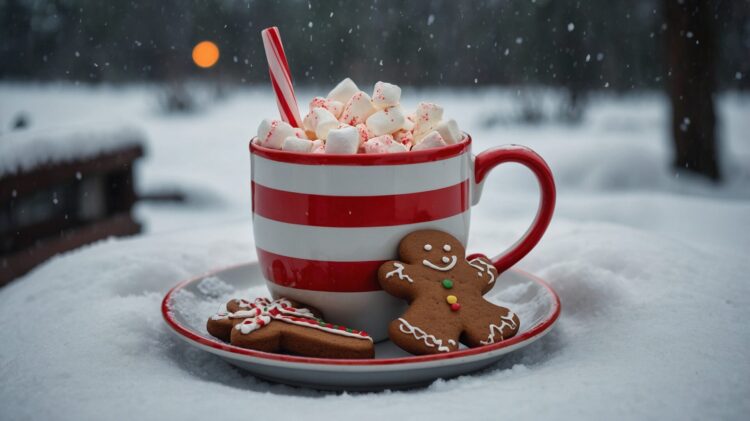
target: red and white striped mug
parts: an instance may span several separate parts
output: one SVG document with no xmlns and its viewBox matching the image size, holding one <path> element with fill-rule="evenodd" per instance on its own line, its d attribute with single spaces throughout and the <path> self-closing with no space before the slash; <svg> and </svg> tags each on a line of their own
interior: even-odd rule
<svg viewBox="0 0 750 421">
<path fill-rule="evenodd" d="M 521 239 L 492 261 L 500 273 L 522 258 L 537 244 L 551 220 L 555 202 L 555 185 L 550 169 L 540 156 L 526 147 L 511 145 L 490 149 L 475 157 L 471 153 L 471 138 L 467 135 L 461 143 L 437 149 L 395 154 L 367 154 L 345 155 L 307 154 L 267 149 L 250 142 L 253 207 L 253 227 L 259 263 L 272 295 L 289 297 L 320 309 L 329 321 L 365 330 L 376 340 L 385 339 L 389 322 L 399 316 L 405 304 L 381 291 L 376 276 L 378 267 L 383 261 L 395 259 L 399 242 L 406 234 L 419 229 L 438 229 L 452 234 L 466 246 L 469 232 L 470 207 L 479 201 L 485 176 L 493 167 L 505 162 L 517 162 L 530 168 L 539 181 L 541 197 L 536 219 Z"/>
</svg>

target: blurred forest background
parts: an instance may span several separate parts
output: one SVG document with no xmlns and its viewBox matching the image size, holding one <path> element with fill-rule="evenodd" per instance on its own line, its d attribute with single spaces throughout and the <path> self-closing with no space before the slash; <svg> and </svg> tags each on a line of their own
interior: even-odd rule
<svg viewBox="0 0 750 421">
<path fill-rule="evenodd" d="M 602 91 L 622 93 L 664 89 L 671 102 L 675 168 L 688 170 L 715 180 L 721 179 L 714 101 L 716 92 L 750 89 L 750 0 L 496 0 L 474 1 L 433 0 L 427 1 L 380 0 L 366 1 L 224 0 L 105 1 L 97 0 L 0 0 L 0 80 L 64 80 L 82 83 L 166 82 L 165 108 L 178 111 L 194 109 L 187 81 L 210 80 L 220 91 L 231 85 L 267 83 L 268 75 L 259 30 L 272 25 L 280 27 L 296 85 L 331 85 L 349 75 L 365 86 L 380 80 L 415 86 L 472 86 L 493 85 L 521 87 L 527 92 L 538 87 L 551 87 L 563 93 L 560 119 L 573 123 L 581 122 L 589 92 Z M 197 67 L 190 56 L 195 45 L 202 41 L 212 41 L 220 50 L 220 59 L 208 69 Z M 522 119 L 533 124 L 540 119 L 533 95 L 519 95 Z"/>
<path fill-rule="evenodd" d="M 266 26 L 279 25 L 297 83 L 328 85 L 352 74 L 362 81 L 390 80 L 407 85 L 534 84 L 566 87 L 578 91 L 609 89 L 620 91 L 663 87 L 670 70 L 666 60 L 667 2 L 660 0 L 615 0 L 603 1 L 569 0 L 412 1 L 384 0 L 369 2 L 342 1 L 196 0 L 125 1 L 80 0 L 0 0 L 0 77 L 7 79 L 61 79 L 90 82 L 171 81 L 196 77 L 219 78 L 227 82 L 266 83 L 268 79 L 259 31 Z M 750 3 L 745 0 L 706 1 L 717 35 L 714 47 L 717 51 L 717 82 L 720 89 L 750 89 L 750 48 Z M 211 40 L 219 46 L 222 58 L 209 72 L 198 68 L 191 62 L 191 48 L 201 40 Z"/>
</svg>

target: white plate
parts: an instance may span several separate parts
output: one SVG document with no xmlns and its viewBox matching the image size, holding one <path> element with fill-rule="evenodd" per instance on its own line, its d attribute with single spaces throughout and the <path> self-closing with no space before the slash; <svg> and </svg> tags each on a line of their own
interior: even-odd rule
<svg viewBox="0 0 750 421">
<path fill-rule="evenodd" d="M 541 279 L 522 271 L 511 269 L 500 276 L 496 286 L 485 298 L 508 307 L 518 314 L 521 321 L 520 330 L 515 337 L 498 343 L 475 348 L 463 348 L 458 351 L 436 355 L 413 356 L 404 352 L 388 341 L 376 344 L 376 358 L 369 360 L 335 360 L 268 353 L 240 348 L 225 343 L 209 335 L 205 328 L 206 319 L 231 298 L 251 298 L 269 295 L 256 262 L 209 273 L 180 283 L 167 293 L 162 303 L 162 312 L 165 320 L 173 332 L 187 343 L 216 355 L 230 363 L 266 380 L 319 389 L 348 390 L 368 390 L 412 387 L 426 384 L 438 378 L 450 378 L 482 369 L 498 361 L 503 355 L 528 345 L 545 335 L 551 328 L 560 313 L 560 301 L 554 290 Z"/>
</svg>

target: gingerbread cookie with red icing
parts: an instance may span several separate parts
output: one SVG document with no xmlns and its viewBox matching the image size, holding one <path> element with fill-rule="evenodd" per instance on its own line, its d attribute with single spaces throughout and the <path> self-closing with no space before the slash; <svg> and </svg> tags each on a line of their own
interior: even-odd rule
<svg viewBox="0 0 750 421">
<path fill-rule="evenodd" d="M 398 252 L 401 261 L 389 261 L 380 266 L 378 276 L 381 287 L 390 294 L 408 301 L 410 305 L 404 314 L 389 325 L 389 337 L 396 345 L 413 354 L 434 354 L 458 350 L 460 341 L 470 348 L 499 342 L 513 337 L 521 326 L 518 316 L 509 309 L 491 303 L 482 297 L 495 286 L 498 272 L 488 259 L 482 257 L 466 260 L 464 247 L 456 238 L 444 232 L 435 230 L 421 230 L 409 234 L 400 241 Z"/>
<path fill-rule="evenodd" d="M 298 303 L 287 299 L 270 300 L 266 298 L 258 298 L 251 302 L 243 299 L 230 300 L 226 305 L 227 310 L 210 317 L 207 323 L 207 329 L 210 334 L 224 341 L 243 348 L 276 353 L 282 352 L 312 357 L 345 359 L 374 357 L 374 346 L 372 338 L 365 332 L 327 323 L 320 318 L 320 312 L 315 309 L 303 307 Z"/>
</svg>

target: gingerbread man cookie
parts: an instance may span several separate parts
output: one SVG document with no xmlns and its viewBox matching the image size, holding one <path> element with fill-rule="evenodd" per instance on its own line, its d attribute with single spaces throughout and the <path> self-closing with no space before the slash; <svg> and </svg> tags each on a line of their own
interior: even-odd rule
<svg viewBox="0 0 750 421">
<path fill-rule="evenodd" d="M 207 325 L 208 332 L 215 337 L 239 347 L 268 352 L 282 352 L 313 357 L 328 358 L 374 358 L 373 340 L 364 332 L 328 323 L 320 319 L 320 313 L 315 309 L 303 307 L 297 303 L 283 298 L 272 301 L 266 298 L 257 298 L 252 302 L 242 299 L 233 299 L 226 304 L 227 311 L 219 313 L 209 318 Z"/>
<path fill-rule="evenodd" d="M 399 246 L 399 256 L 403 261 L 388 261 L 379 268 L 378 276 L 381 287 L 390 294 L 408 301 L 410 305 L 404 314 L 389 325 L 389 337 L 396 345 L 413 354 L 431 354 L 458 350 L 460 341 L 471 348 L 494 343 L 511 338 L 517 333 L 520 325 L 519 318 L 509 309 L 492 304 L 482 297 L 495 285 L 498 272 L 488 259 L 481 257 L 467 261 L 463 245 L 454 237 L 444 232 L 433 230 L 423 230 L 411 233 L 402 239 Z"/>
</svg>

